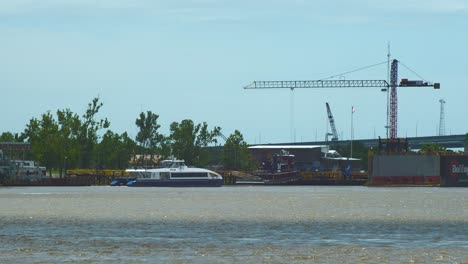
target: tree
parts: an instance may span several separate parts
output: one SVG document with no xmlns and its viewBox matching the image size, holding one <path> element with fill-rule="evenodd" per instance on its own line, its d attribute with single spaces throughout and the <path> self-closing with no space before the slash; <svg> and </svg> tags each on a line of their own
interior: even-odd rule
<svg viewBox="0 0 468 264">
<path fill-rule="evenodd" d="M 140 113 L 140 118 L 136 119 L 135 123 L 139 129 L 136 139 L 144 154 L 149 154 L 151 158 L 150 159 L 152 162 L 154 154 L 161 153 L 164 143 L 164 136 L 157 131 L 161 127 L 157 122 L 159 115 L 155 114 L 150 111 L 147 111 L 146 116 L 144 112 Z"/>
<path fill-rule="evenodd" d="M 206 122 L 203 122 L 201 125 L 199 134 L 197 135 L 195 145 L 199 147 L 199 151 L 196 162 L 195 163 L 201 166 L 203 166 L 210 163 L 211 161 L 211 157 L 210 152 L 207 147 L 212 143 L 216 144 L 217 143 L 217 139 L 216 138 L 220 136 L 221 127 L 214 127 L 212 131 L 208 131 L 208 126 Z"/>
<path fill-rule="evenodd" d="M 80 158 L 80 148 L 78 140 L 81 125 L 81 121 L 78 115 L 79 114 L 75 114 L 68 109 L 67 109 L 57 111 L 57 116 L 59 128 L 59 138 L 61 147 L 59 151 L 59 158 L 63 163 L 64 169 L 72 168 L 76 167 Z"/>
<path fill-rule="evenodd" d="M 18 139 L 18 135 L 10 132 L 3 132 L 0 136 L 0 142 L 19 142 Z"/>
<path fill-rule="evenodd" d="M 130 138 L 126 132 L 120 135 L 109 130 L 104 134 L 101 142 L 97 146 L 95 151 L 98 157 L 98 166 L 102 168 L 125 169 L 128 165 L 129 161 L 134 153 L 136 145 L 136 143 Z"/>
<path fill-rule="evenodd" d="M 446 150 L 445 147 L 441 146 L 437 144 L 423 144 L 423 145 L 420 151 L 422 153 L 436 153 L 441 151 L 445 151 Z"/>
<path fill-rule="evenodd" d="M 94 98 L 91 103 L 88 104 L 88 108 L 85 113 L 82 117 L 81 125 L 79 127 L 77 137 L 79 144 L 79 155 L 78 166 L 82 168 L 87 168 L 94 167 L 92 162 L 93 154 L 93 150 L 98 141 L 98 136 L 97 132 L 101 129 L 105 129 L 109 127 L 111 123 L 106 119 L 96 120 L 96 116 L 103 104 L 99 102 L 99 98 Z"/>
<path fill-rule="evenodd" d="M 216 143 L 216 137 L 219 136 L 220 128 L 216 126 L 213 130 L 209 131 L 206 123 L 195 125 L 192 120 L 186 119 L 180 123 L 174 122 L 170 125 L 170 133 L 169 142 L 172 150 L 172 154 L 177 158 L 184 159 L 187 164 L 191 164 L 199 166 L 205 166 L 208 161 L 206 152 L 202 151 L 202 147 L 205 147 L 212 143 Z"/>
<path fill-rule="evenodd" d="M 68 109 L 57 111 L 57 121 L 49 111 L 41 116 L 41 119 L 32 118 L 19 139 L 30 141 L 34 160 L 38 161 L 49 169 L 58 168 L 61 176 L 66 167 L 76 166 L 83 168 L 89 168 L 92 160 L 95 155 L 93 151 L 98 139 L 98 130 L 109 126 L 107 119 L 103 119 L 96 121 L 95 117 L 102 105 L 98 98 L 94 98 L 92 103 L 88 104 L 88 108 L 82 119 Z"/>
<path fill-rule="evenodd" d="M 128 164 L 130 160 L 135 154 L 136 146 L 136 142 L 129 137 L 127 133 L 128 132 L 123 132 L 120 137 L 121 145 L 119 159 L 119 167 L 117 168 L 122 168 L 128 167 Z"/>
<path fill-rule="evenodd" d="M 57 122 L 49 111 L 48 113 L 43 114 L 40 120 L 32 118 L 23 133 L 23 137 L 29 142 L 31 143 L 32 152 L 34 159 L 42 165 L 47 167 L 51 173 L 52 168 L 62 168 L 62 164 L 60 161 L 61 141 L 59 137 L 59 127 Z"/>
<path fill-rule="evenodd" d="M 24 142 L 24 139 L 19 136 L 18 133 L 12 134 L 14 133 L 8 132 L 3 132 L 0 136 L 0 142 L 10 142 L 20 143 Z M 8 155 L 10 159 L 18 159 L 19 157 L 26 158 L 31 158 L 31 154 L 22 150 L 13 149 L 9 149 L 8 151 Z M 0 151 L 1 153 L 1 148 Z"/>
<path fill-rule="evenodd" d="M 251 154 L 248 149 L 248 144 L 244 140 L 243 135 L 237 130 L 232 134 L 228 137 L 224 146 L 223 159 L 223 164 L 226 169 L 247 170 L 254 168 L 255 162 Z"/>
</svg>

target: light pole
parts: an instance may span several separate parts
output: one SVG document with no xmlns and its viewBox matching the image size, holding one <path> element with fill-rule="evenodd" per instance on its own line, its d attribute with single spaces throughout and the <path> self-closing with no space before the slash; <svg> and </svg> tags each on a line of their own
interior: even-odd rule
<svg viewBox="0 0 468 264">
<path fill-rule="evenodd" d="M 64 177 L 66 177 L 66 172 L 67 158 L 69 157 L 65 156 L 64 161 L 64 175 L 63 173 Z"/>
</svg>

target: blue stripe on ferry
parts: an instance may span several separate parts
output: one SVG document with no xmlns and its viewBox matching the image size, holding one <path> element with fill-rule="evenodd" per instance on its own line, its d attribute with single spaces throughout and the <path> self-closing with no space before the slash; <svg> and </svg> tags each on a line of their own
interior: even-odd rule
<svg viewBox="0 0 468 264">
<path fill-rule="evenodd" d="M 131 181 L 126 185 L 132 187 L 219 187 L 223 185 L 223 179 L 211 179 L 207 180 L 203 179 L 201 180 L 177 180 L 167 181 L 155 180 L 153 181 L 149 180 L 141 181 L 135 180 L 136 181 Z"/>
</svg>

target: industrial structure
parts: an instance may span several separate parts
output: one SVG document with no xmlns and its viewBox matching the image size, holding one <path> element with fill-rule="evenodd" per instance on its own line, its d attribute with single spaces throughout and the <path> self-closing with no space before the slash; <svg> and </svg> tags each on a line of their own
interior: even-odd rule
<svg viewBox="0 0 468 264">
<path fill-rule="evenodd" d="M 420 149 L 426 144 L 431 144 L 438 145 L 444 148 L 452 148 L 461 149 L 465 148 L 468 152 L 468 148 L 466 148 L 466 134 L 456 134 L 458 135 L 435 136 L 430 136 L 408 137 L 404 139 L 407 143 L 409 149 L 416 150 Z M 264 145 L 326 145 L 330 142 L 324 141 L 309 141 L 305 142 L 301 142 L 289 143 L 288 142 L 269 144 L 261 144 Z M 362 145 L 367 148 L 377 148 L 379 145 L 379 141 L 383 140 L 376 138 L 378 139 L 357 139 L 352 141 L 358 142 Z M 351 140 L 339 140 L 334 142 L 334 146 L 349 146 Z"/>
<path fill-rule="evenodd" d="M 271 89 L 284 88 L 292 90 L 300 88 L 370 88 L 374 87 L 381 88 L 382 91 L 388 91 L 390 88 L 390 133 L 389 137 L 390 141 L 395 141 L 397 138 L 397 116 L 398 112 L 397 87 L 432 87 L 435 89 L 440 89 L 440 83 L 432 83 L 421 80 L 414 80 L 402 79 L 398 85 L 398 60 L 394 59 L 392 62 L 390 74 L 390 84 L 385 80 L 320 80 L 298 81 L 255 81 L 243 88 L 246 89 Z"/>
<path fill-rule="evenodd" d="M 440 114 L 439 131 L 439 136 L 444 136 L 445 134 L 445 115 L 444 106 L 446 102 L 444 99 L 441 99 L 439 100 L 440 104 Z"/>
<path fill-rule="evenodd" d="M 326 138 L 326 142 L 330 134 L 332 136 L 331 141 L 338 141 L 338 134 L 335 125 L 334 119 L 328 102 L 326 103 L 327 113 L 327 114 L 329 122 L 332 132 L 331 134 L 327 133 Z"/>
<path fill-rule="evenodd" d="M 438 137 L 414 138 L 398 139 L 398 106 L 397 87 L 432 87 L 440 90 L 440 83 L 432 83 L 421 80 L 398 79 L 398 60 L 393 60 L 389 72 L 389 83 L 385 80 L 321 80 L 299 81 L 256 81 L 244 87 L 244 89 L 269 89 L 286 88 L 292 91 L 297 88 L 359 88 L 376 87 L 389 94 L 387 102 L 387 140 L 376 139 L 368 141 L 366 145 L 370 144 L 376 147 L 369 157 L 369 185 L 381 185 L 388 186 L 392 185 L 443 186 L 468 186 L 468 169 L 465 169 L 468 161 L 468 156 L 458 153 L 439 153 L 437 147 L 424 152 L 409 151 L 416 146 L 421 148 L 421 144 L 442 143 L 449 147 L 461 147 L 466 140 L 464 135 L 445 136 L 445 125 L 444 108 L 445 100 L 441 99 L 439 133 Z M 332 133 L 327 132 L 324 144 L 328 144 L 328 136 L 332 136 L 332 140 L 336 146 L 347 144 L 351 145 L 351 158 L 353 137 L 348 141 L 339 141 L 329 103 L 326 103 L 328 118 Z M 323 142 L 303 142 L 294 147 L 298 148 L 300 144 L 309 145 L 318 145 Z M 287 146 L 292 150 L 293 146 Z"/>
</svg>

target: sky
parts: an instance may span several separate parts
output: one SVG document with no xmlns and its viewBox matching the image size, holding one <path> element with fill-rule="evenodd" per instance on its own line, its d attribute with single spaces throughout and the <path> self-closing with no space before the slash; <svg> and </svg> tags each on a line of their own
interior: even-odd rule
<svg viewBox="0 0 468 264">
<path fill-rule="evenodd" d="M 219 126 L 226 137 L 238 129 L 248 144 L 322 141 L 329 130 L 325 102 L 330 104 L 340 139 L 351 139 L 351 122 L 355 139 L 386 138 L 387 94 L 376 88 L 297 89 L 292 92 L 286 89 L 247 90 L 242 88 L 256 80 L 316 80 L 338 75 L 340 79 L 388 79 L 387 63 L 346 75 L 339 74 L 386 61 L 390 43 L 391 58 L 400 60 L 399 78 L 420 79 L 441 83 L 441 89 L 423 88 L 398 88 L 398 137 L 438 136 L 441 107 L 439 100 L 444 98 L 445 135 L 468 133 L 468 109 L 466 105 L 468 94 L 468 0 L 399 0 L 393 1 L 371 0 L 255 0 L 191 0 L 165 1 L 151 0 L 1 0 L 0 5 L 0 99 L 0 132 L 22 133 L 31 118 L 38 118 L 48 111 L 67 109 L 82 115 L 93 98 L 98 97 L 103 104 L 97 118 L 108 118 L 111 123 L 110 129 L 118 133 L 127 132 L 134 138 L 137 132 L 135 121 L 141 112 L 151 111 L 159 115 L 160 131 L 168 136 L 170 123 L 190 119 L 197 123 L 207 122 L 210 128 Z M 356 110 L 352 115 L 351 106 Z"/>
</svg>

